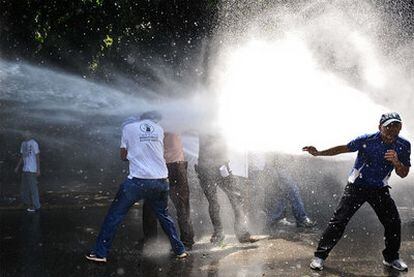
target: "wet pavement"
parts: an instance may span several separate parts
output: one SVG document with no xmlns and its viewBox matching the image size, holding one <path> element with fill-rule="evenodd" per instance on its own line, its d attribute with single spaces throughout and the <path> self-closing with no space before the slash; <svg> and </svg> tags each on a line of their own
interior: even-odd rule
<svg viewBox="0 0 414 277">
<path fill-rule="evenodd" d="M 332 186 L 332 192 L 308 182 L 308 187 L 303 187 L 302 194 L 311 217 L 317 221 L 317 226 L 313 230 L 300 229 L 295 226 L 281 226 L 270 233 L 263 231 L 263 212 L 255 204 L 254 198 L 262 198 L 264 193 L 253 189 L 248 198 L 252 201 L 250 207 L 250 229 L 254 235 L 269 235 L 254 244 L 239 244 L 234 237 L 231 206 L 223 193 L 219 191 L 219 198 L 222 205 L 221 214 L 226 233 L 225 242 L 219 245 L 212 245 L 209 241 L 212 229 L 208 216 L 207 203 L 202 191 L 193 179 L 191 189 L 191 210 L 196 238 L 196 243 L 188 258 L 184 260 L 178 260 L 171 254 L 169 245 L 164 235 L 160 233 L 157 241 L 144 244 L 141 224 L 142 210 L 140 204 L 136 204 L 130 211 L 117 233 L 106 265 L 99 265 L 86 260 L 84 256 L 92 245 L 108 208 L 118 188 L 118 185 L 107 185 L 78 183 L 52 184 L 45 183 L 40 186 L 42 209 L 36 213 L 28 213 L 19 205 L 18 200 L 10 201 L 12 197 L 18 198 L 18 185 L 8 185 L 8 200 L 0 203 L 0 277 L 19 276 L 164 276 L 209 276 L 400 276 L 414 276 L 414 211 L 411 207 L 411 188 L 393 190 L 396 202 L 406 207 L 399 206 L 400 214 L 403 222 L 401 256 L 411 269 L 407 272 L 400 274 L 395 271 L 385 269 L 382 265 L 383 229 L 371 208 L 365 204 L 351 220 L 342 239 L 335 248 L 326 262 L 324 272 L 316 272 L 309 269 L 309 264 L 321 233 L 340 197 L 341 186 Z M 169 212 L 175 217 L 172 207 Z"/>
<path fill-rule="evenodd" d="M 363 223 L 368 220 L 375 219 L 375 215 L 367 208 L 361 210 L 351 221 L 343 238 L 338 244 L 327 261 L 324 272 L 316 272 L 309 269 L 308 265 L 320 234 L 320 227 L 312 230 L 299 229 L 294 226 L 284 226 L 276 230 L 269 236 L 256 243 L 250 244 L 239 244 L 232 235 L 227 235 L 225 241 L 219 245 L 209 244 L 207 233 L 195 238 L 197 242 L 187 259 L 178 260 L 171 254 L 169 245 L 162 234 L 158 241 L 142 244 L 141 209 L 140 204 L 133 207 L 118 232 L 107 265 L 100 265 L 87 261 L 83 256 L 92 244 L 108 206 L 49 206 L 36 213 L 29 213 L 17 207 L 1 208 L 0 213 L 0 276 L 158 276 L 399 276 L 398 272 L 386 269 L 382 266 L 381 251 L 383 246 L 382 227 L 374 220 L 367 226 Z M 406 219 L 410 217 L 403 210 L 401 214 L 404 221 L 401 254 L 410 268 L 414 268 L 414 225 Z M 406 276 L 414 276 L 412 270 L 399 275 Z M 196 230 L 200 235 L 200 226 Z"/>
</svg>

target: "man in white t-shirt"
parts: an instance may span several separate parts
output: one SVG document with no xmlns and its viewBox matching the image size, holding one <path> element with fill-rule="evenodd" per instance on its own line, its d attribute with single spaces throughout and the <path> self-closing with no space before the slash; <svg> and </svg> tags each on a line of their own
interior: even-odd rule
<svg viewBox="0 0 414 277">
<path fill-rule="evenodd" d="M 194 233 L 190 213 L 190 203 L 189 199 L 190 195 L 187 172 L 188 163 L 185 159 L 182 141 L 179 134 L 166 131 L 164 139 L 164 156 L 168 170 L 168 176 L 170 187 L 170 197 L 176 209 L 177 219 L 180 231 L 180 238 L 187 249 L 192 249 L 194 242 Z M 146 201 L 143 206 L 143 228 L 145 239 L 149 239 L 156 238 L 157 234 L 157 224 L 155 216 Z"/>
<path fill-rule="evenodd" d="M 18 173 L 20 167 L 23 163 L 22 175 L 21 188 L 21 198 L 23 203 L 28 206 L 27 211 L 30 212 L 34 212 L 40 209 L 41 205 L 39 200 L 38 185 L 37 177 L 40 176 L 40 161 L 39 152 L 40 154 L 38 143 L 34 140 L 29 132 L 25 132 L 24 137 L 25 139 L 22 143 L 20 149 L 20 155 L 18 163 L 15 169 L 15 172 Z"/>
<path fill-rule="evenodd" d="M 161 115 L 153 111 L 142 114 L 139 121 L 129 123 L 123 126 L 120 152 L 121 159 L 125 161 L 129 161 L 129 174 L 125 181 L 121 184 L 120 188 L 106 216 L 96 241 L 95 246 L 90 253 L 86 255 L 86 259 L 97 262 L 106 262 L 108 252 L 114 238 L 117 228 L 122 221 L 133 204 L 138 201 L 143 199 L 149 204 L 156 215 L 164 231 L 167 235 L 169 239 L 173 250 L 179 259 L 187 256 L 184 246 L 179 238 L 173 221 L 168 212 L 168 196 L 169 186 L 167 180 L 168 172 L 164 156 L 164 147 L 163 143 L 164 135 L 164 130 L 157 122 L 161 119 Z"/>
</svg>

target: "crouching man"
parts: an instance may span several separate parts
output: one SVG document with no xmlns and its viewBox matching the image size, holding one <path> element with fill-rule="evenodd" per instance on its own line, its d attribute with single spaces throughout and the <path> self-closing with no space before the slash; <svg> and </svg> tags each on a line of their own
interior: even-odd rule
<svg viewBox="0 0 414 277">
<path fill-rule="evenodd" d="M 131 207 L 136 202 L 143 199 L 148 203 L 156 216 L 169 239 L 173 250 L 179 259 L 187 256 L 184 246 L 179 238 L 173 221 L 168 212 L 168 198 L 169 186 L 167 180 L 168 172 L 164 156 L 164 148 L 163 144 L 164 132 L 162 128 L 157 122 L 161 119 L 161 115 L 156 112 L 147 112 L 142 114 L 139 121 L 133 122 L 124 126 L 122 132 L 120 155 L 122 160 L 129 161 L 129 175 L 121 185 L 119 190 L 105 218 L 95 244 L 90 253 L 86 255 L 86 259 L 97 262 L 106 262 L 109 249 L 113 241 L 117 229 Z"/>
<path fill-rule="evenodd" d="M 379 132 L 360 136 L 347 144 L 319 151 L 314 146 L 307 146 L 302 149 L 314 156 L 333 156 L 343 153 L 359 151 L 352 171 L 348 179 L 348 183 L 338 206 L 320 240 L 310 267 L 316 270 L 322 270 L 324 262 L 333 248 L 342 236 L 348 222 L 358 209 L 367 201 L 372 207 L 384 227 L 385 247 L 383 251 L 383 265 L 402 271 L 407 270 L 407 266 L 399 257 L 399 252 L 401 237 L 401 223 L 398 211 L 389 191 L 388 180 L 393 170 L 402 178 L 408 176 L 410 165 L 410 143 L 399 135 L 402 125 L 400 116 L 396 113 L 382 114 L 379 125 Z"/>
</svg>

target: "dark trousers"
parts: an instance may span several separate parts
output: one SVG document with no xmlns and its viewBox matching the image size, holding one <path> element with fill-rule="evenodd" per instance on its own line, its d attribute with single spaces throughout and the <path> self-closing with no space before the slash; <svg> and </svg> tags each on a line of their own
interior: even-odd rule
<svg viewBox="0 0 414 277">
<path fill-rule="evenodd" d="M 220 216 L 220 207 L 217 194 L 217 185 L 221 188 L 227 196 L 233 209 L 235 218 L 234 227 L 236 237 L 240 240 L 250 237 L 250 233 L 248 232 L 247 225 L 246 215 L 244 211 L 244 199 L 242 195 L 241 183 L 236 176 L 231 175 L 224 178 L 220 176 L 218 168 L 206 168 L 198 166 L 197 171 L 200 185 L 209 203 L 209 214 L 214 230 L 213 235 L 221 235 L 223 232 L 223 228 Z"/>
<path fill-rule="evenodd" d="M 169 195 L 176 209 L 181 241 L 183 242 L 185 246 L 190 247 L 194 244 L 194 233 L 190 215 L 189 188 L 187 173 L 187 169 L 188 163 L 185 161 L 181 161 L 167 164 L 169 177 L 170 189 Z M 143 228 L 145 239 L 155 238 L 157 235 L 157 223 L 156 218 L 152 210 L 148 204 L 144 201 L 143 214 Z"/>
<path fill-rule="evenodd" d="M 143 199 L 148 203 L 156 215 L 164 231 L 167 235 L 170 241 L 173 250 L 176 254 L 180 254 L 185 251 L 184 246 L 178 237 L 173 220 L 168 213 L 168 183 L 162 179 L 140 179 L 136 178 L 130 179 L 127 178 L 121 185 L 114 200 L 111 205 L 105 218 L 96 241 L 95 246 L 92 251 L 102 257 L 106 257 L 114 239 L 117 229 L 134 203 Z"/>
<path fill-rule="evenodd" d="M 385 240 L 385 248 L 382 252 L 385 260 L 389 262 L 399 258 L 399 252 L 401 237 L 401 223 L 398 211 L 394 202 L 390 195 L 388 187 L 380 188 L 366 188 L 352 184 L 348 184 L 345 189 L 344 193 L 336 210 L 321 238 L 317 249 L 314 256 L 324 259 L 326 259 L 330 252 L 342 236 L 347 224 L 356 211 L 367 201 L 374 210 L 385 230 L 384 234 Z"/>
</svg>

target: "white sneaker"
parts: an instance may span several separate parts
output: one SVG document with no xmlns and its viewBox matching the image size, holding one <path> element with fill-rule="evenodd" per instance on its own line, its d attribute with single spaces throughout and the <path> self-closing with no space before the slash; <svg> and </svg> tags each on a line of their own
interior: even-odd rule
<svg viewBox="0 0 414 277">
<path fill-rule="evenodd" d="M 277 222 L 278 225 L 287 226 L 292 226 L 296 225 L 292 222 L 288 221 L 286 217 L 284 218 L 283 218 L 278 221 Z"/>
<path fill-rule="evenodd" d="M 85 258 L 91 261 L 102 263 L 106 263 L 107 261 L 106 257 L 101 257 L 93 253 L 88 253 L 90 254 L 85 255 Z"/>
<path fill-rule="evenodd" d="M 314 270 L 319 270 L 319 271 L 323 270 L 323 268 L 324 260 L 318 257 L 314 257 L 311 262 L 310 264 L 310 268 Z"/>
<path fill-rule="evenodd" d="M 190 255 L 186 252 L 182 252 L 184 253 L 178 254 L 175 256 L 179 259 L 183 259 L 188 257 Z"/>
<path fill-rule="evenodd" d="M 36 212 L 36 209 L 31 208 L 27 208 L 27 210 L 25 211 L 30 212 Z"/>
<path fill-rule="evenodd" d="M 405 262 L 400 259 L 396 259 L 391 262 L 386 262 L 388 261 L 383 260 L 383 264 L 388 267 L 391 267 L 399 271 L 404 271 L 408 270 L 408 267 Z"/>
</svg>

